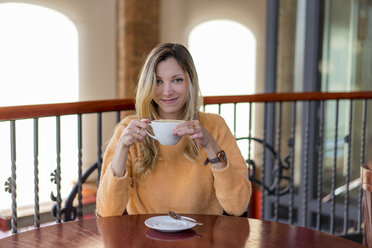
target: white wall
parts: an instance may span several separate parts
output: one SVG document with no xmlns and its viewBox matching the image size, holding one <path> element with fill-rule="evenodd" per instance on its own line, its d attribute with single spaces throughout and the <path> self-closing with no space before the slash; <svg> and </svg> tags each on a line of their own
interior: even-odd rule
<svg viewBox="0 0 372 248">
<path fill-rule="evenodd" d="M 256 92 L 263 92 L 264 89 L 265 45 L 266 1 L 262 0 L 186 0 L 161 0 L 160 37 L 160 42 L 176 42 L 181 43 L 187 46 L 189 34 L 194 27 L 203 22 L 215 19 L 229 19 L 240 23 L 244 25 L 252 31 L 256 38 L 257 45 L 256 81 Z"/>
</svg>

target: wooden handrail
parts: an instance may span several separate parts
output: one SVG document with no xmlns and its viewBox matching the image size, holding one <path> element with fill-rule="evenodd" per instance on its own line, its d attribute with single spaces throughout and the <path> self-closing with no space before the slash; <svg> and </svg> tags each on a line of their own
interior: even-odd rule
<svg viewBox="0 0 372 248">
<path fill-rule="evenodd" d="M 204 104 L 213 104 L 228 103 L 251 102 L 268 102 L 291 101 L 310 101 L 317 100 L 356 99 L 372 99 L 372 91 L 365 91 L 363 92 L 341 92 L 335 93 L 313 92 L 289 93 L 268 93 L 249 95 L 223 96 L 216 96 L 204 97 Z"/>
<path fill-rule="evenodd" d="M 65 103 L 30 105 L 18 106 L 0 107 L 0 121 L 6 121 L 11 120 L 32 118 L 65 115 L 85 113 L 90 113 L 114 111 L 125 110 L 135 110 L 135 99 L 115 99 L 113 100 L 107 100 L 89 101 Z M 229 103 L 252 102 L 267 102 L 290 101 L 302 101 L 348 99 L 372 99 L 372 91 L 365 92 L 343 92 L 335 93 L 313 92 L 291 93 L 269 93 L 249 95 L 223 96 L 214 96 L 204 97 L 204 104 L 218 104 Z"/>
<path fill-rule="evenodd" d="M 135 109 L 135 99 L 116 99 L 114 100 L 110 100 L 88 101 L 65 103 L 48 104 L 30 105 L 18 106 L 0 107 L 0 121 L 32 118 L 65 115 L 87 113 L 106 112 L 110 111 L 131 110 Z"/>
</svg>

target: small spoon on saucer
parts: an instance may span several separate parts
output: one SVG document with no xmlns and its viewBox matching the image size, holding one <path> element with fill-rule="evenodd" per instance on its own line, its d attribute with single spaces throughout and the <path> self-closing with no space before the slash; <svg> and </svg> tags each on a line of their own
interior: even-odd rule
<svg viewBox="0 0 372 248">
<path fill-rule="evenodd" d="M 169 210 L 168 215 L 171 217 L 177 220 L 190 221 L 188 222 L 194 223 L 198 225 L 203 225 L 203 223 L 200 223 L 195 221 L 191 219 L 188 219 L 184 218 L 178 214 L 172 211 L 170 211 Z"/>
</svg>

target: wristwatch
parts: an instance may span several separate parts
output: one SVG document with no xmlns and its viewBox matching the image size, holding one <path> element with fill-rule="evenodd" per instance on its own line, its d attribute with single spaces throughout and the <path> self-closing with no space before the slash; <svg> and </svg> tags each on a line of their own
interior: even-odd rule
<svg viewBox="0 0 372 248">
<path fill-rule="evenodd" d="M 227 158 L 226 160 L 226 154 L 223 150 L 219 150 L 217 153 L 216 158 L 211 159 L 207 158 L 204 163 L 204 165 L 208 165 L 206 164 L 211 163 L 214 164 L 212 163 L 226 162 Z"/>
</svg>

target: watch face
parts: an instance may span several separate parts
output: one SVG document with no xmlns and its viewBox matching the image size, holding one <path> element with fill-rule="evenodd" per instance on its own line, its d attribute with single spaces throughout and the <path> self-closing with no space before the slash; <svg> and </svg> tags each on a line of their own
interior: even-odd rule
<svg viewBox="0 0 372 248">
<path fill-rule="evenodd" d="M 218 156 L 219 161 L 226 161 L 226 155 L 224 151 L 222 150 L 217 153 L 217 158 Z"/>
</svg>

